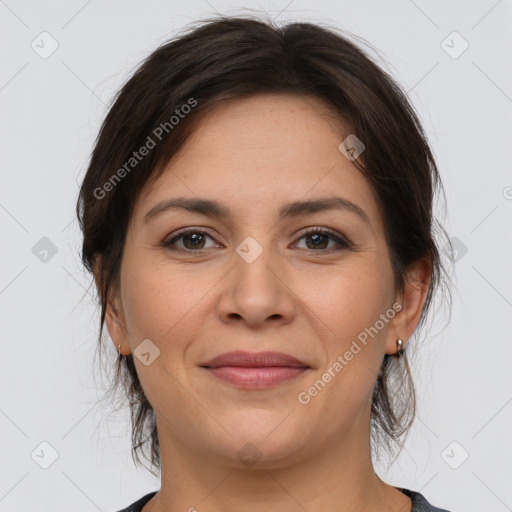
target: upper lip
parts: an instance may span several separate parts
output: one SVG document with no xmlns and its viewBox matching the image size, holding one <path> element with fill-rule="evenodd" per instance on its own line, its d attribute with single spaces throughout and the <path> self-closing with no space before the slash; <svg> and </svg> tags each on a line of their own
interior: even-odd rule
<svg viewBox="0 0 512 512">
<path fill-rule="evenodd" d="M 298 367 L 307 368 L 309 365 L 288 354 L 273 351 L 261 352 L 233 351 L 221 354 L 206 362 L 200 365 L 203 367 L 214 368 L 230 366 L 243 367 Z"/>
</svg>

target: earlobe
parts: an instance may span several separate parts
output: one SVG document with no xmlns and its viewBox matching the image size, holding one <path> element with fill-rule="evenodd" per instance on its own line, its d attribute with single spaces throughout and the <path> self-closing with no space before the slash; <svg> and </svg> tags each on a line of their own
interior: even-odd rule
<svg viewBox="0 0 512 512">
<path fill-rule="evenodd" d="M 403 349 L 407 346 L 408 341 L 414 332 L 419 322 L 421 315 L 427 296 L 430 284 L 432 268 L 430 261 L 426 259 L 421 259 L 414 264 L 409 270 L 406 275 L 403 293 L 396 299 L 402 306 L 391 322 L 386 348 L 386 354 L 397 354 L 397 339 L 403 339 Z"/>
<path fill-rule="evenodd" d="M 119 351 L 119 344 L 121 348 L 120 353 L 124 355 L 130 355 L 130 346 L 126 334 L 124 323 L 116 297 L 113 297 L 109 299 L 105 314 L 105 323 L 111 339 L 117 351 Z M 101 256 L 98 256 L 94 263 L 94 278 L 98 292 L 101 297 L 101 279 L 100 274 Z"/>
<path fill-rule="evenodd" d="M 119 344 L 120 346 L 120 353 L 124 355 L 128 355 L 131 353 L 130 346 L 126 332 L 125 324 L 123 318 L 123 316 L 115 299 L 111 299 L 108 304 L 105 319 L 110 337 L 117 351 L 119 351 Z"/>
</svg>

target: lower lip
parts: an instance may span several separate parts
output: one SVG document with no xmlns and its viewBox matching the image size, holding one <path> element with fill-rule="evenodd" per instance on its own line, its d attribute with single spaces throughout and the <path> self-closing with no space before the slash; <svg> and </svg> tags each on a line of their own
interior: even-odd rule
<svg viewBox="0 0 512 512">
<path fill-rule="evenodd" d="M 294 379 L 303 374 L 309 368 L 283 367 L 220 367 L 216 368 L 206 368 L 216 377 L 224 381 L 245 389 L 262 389 L 276 385 L 280 383 Z"/>
</svg>

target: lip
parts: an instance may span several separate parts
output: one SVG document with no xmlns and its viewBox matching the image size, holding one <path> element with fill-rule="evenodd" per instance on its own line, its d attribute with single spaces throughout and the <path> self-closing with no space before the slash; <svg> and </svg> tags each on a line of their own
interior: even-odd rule
<svg viewBox="0 0 512 512">
<path fill-rule="evenodd" d="M 296 378 L 308 370 L 310 366 L 290 355 L 279 352 L 264 352 L 254 353 L 243 351 L 234 351 L 219 355 L 200 366 L 207 370 L 218 379 L 243 389 L 264 389 Z"/>
<path fill-rule="evenodd" d="M 256 367 L 289 367 L 294 368 L 305 367 L 309 367 L 307 364 L 290 355 L 280 352 L 271 351 L 263 352 L 234 351 L 221 354 L 201 365 L 202 367 L 215 368 L 230 366 L 235 367 L 255 368 Z"/>
</svg>

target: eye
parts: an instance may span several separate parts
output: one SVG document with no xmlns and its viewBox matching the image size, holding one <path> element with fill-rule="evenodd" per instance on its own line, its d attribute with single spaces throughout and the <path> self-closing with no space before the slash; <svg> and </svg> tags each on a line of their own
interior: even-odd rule
<svg viewBox="0 0 512 512">
<path fill-rule="evenodd" d="M 189 251 L 199 251 L 208 248 L 204 246 L 205 240 L 207 238 L 214 239 L 205 232 L 194 228 L 189 228 L 179 232 L 169 240 L 163 243 L 165 248 Z M 183 247 L 176 246 L 176 241 L 182 241 L 184 245 Z"/>
<path fill-rule="evenodd" d="M 299 241 L 304 239 L 312 241 L 310 243 L 306 242 L 306 250 L 324 253 L 328 253 L 351 248 L 351 244 L 335 232 L 325 228 L 310 228 L 300 236 Z M 162 244 L 163 246 L 172 250 L 179 250 L 191 252 L 198 252 L 212 247 L 206 247 L 205 242 L 207 238 L 214 240 L 213 237 L 204 231 L 193 228 L 187 228 L 177 233 L 170 239 Z M 335 242 L 335 247 L 327 248 L 331 241 Z M 181 247 L 178 242 L 182 242 Z"/>
<path fill-rule="evenodd" d="M 306 245 L 306 249 L 319 252 L 328 253 L 351 248 L 351 244 L 343 238 L 337 233 L 328 229 L 322 228 L 309 228 L 306 232 L 302 234 L 299 240 L 306 239 Z M 326 247 L 330 241 L 335 241 L 335 247 L 328 248 Z M 309 239 L 310 243 L 307 242 Z"/>
</svg>

